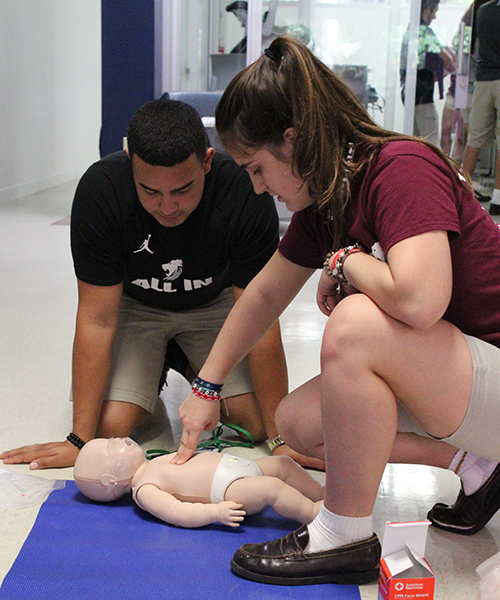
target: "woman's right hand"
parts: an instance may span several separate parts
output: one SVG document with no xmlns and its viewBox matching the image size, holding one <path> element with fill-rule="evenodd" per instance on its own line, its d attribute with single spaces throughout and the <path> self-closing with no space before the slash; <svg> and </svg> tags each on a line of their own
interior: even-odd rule
<svg viewBox="0 0 500 600">
<path fill-rule="evenodd" d="M 199 397 L 192 393 L 184 400 L 179 409 L 179 415 L 182 422 L 183 428 L 179 449 L 175 457 L 171 462 L 174 464 L 183 464 L 194 454 L 202 432 L 206 430 L 213 430 L 217 425 L 220 419 L 220 401 L 210 401 Z"/>
</svg>

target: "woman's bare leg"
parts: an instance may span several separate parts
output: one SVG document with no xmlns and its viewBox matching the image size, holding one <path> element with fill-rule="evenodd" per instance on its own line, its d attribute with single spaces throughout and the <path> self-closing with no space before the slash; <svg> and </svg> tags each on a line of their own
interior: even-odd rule
<svg viewBox="0 0 500 600">
<path fill-rule="evenodd" d="M 290 448 L 302 454 L 324 461 L 324 444 L 321 417 L 321 381 L 319 375 L 287 395 L 280 403 L 275 414 L 276 426 L 282 437 Z"/>
<path fill-rule="evenodd" d="M 371 514 L 383 472 L 391 457 L 396 437 L 397 423 L 396 396 L 410 414 L 427 432 L 438 437 L 448 436 L 458 428 L 465 415 L 472 385 L 472 363 L 469 349 L 463 334 L 448 322 L 441 321 L 428 330 L 415 330 L 391 318 L 377 307 L 368 297 L 358 294 L 344 299 L 335 309 L 326 326 L 323 342 L 321 386 L 322 414 L 327 472 L 325 506 L 335 514 L 352 517 L 363 517 Z"/>
<path fill-rule="evenodd" d="M 324 460 L 324 447 L 321 417 L 321 377 L 317 376 L 292 392 L 280 403 L 276 416 L 279 430 L 289 446 L 295 450 L 310 456 L 315 456 Z M 420 436 L 414 433 L 397 433 L 391 454 L 389 462 L 394 463 L 419 464 L 447 469 L 457 449 L 444 442 Z"/>
</svg>

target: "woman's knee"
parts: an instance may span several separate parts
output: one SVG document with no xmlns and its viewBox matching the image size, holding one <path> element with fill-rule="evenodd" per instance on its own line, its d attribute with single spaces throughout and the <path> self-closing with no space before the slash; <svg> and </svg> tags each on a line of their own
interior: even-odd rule
<svg viewBox="0 0 500 600">
<path fill-rule="evenodd" d="M 387 318 L 373 301 L 364 294 L 355 294 L 345 298 L 336 306 L 325 327 L 321 351 L 321 361 L 330 360 L 345 356 L 351 351 L 357 351 L 362 348 L 367 348 L 374 344 L 380 343 L 384 321 Z"/>
</svg>

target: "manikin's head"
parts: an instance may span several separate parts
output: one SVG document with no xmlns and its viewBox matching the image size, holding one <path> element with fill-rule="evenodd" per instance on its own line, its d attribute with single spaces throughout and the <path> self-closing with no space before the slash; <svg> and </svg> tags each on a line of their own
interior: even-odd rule
<svg viewBox="0 0 500 600">
<path fill-rule="evenodd" d="M 130 491 L 132 478 L 138 469 L 145 461 L 145 454 L 139 445 L 129 438 L 114 438 L 108 439 L 98 438 L 87 442 L 78 455 L 74 468 L 74 480 L 79 490 L 90 499 L 103 502 L 113 501 Z"/>
</svg>

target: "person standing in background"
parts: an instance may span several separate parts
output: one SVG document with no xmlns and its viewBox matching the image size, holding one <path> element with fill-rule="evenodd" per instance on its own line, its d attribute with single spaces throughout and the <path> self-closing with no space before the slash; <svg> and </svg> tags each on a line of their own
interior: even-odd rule
<svg viewBox="0 0 500 600">
<path fill-rule="evenodd" d="M 418 45 L 418 57 L 415 102 L 414 125 L 413 134 L 426 139 L 439 146 L 439 119 L 434 101 L 434 85 L 437 80 L 440 92 L 440 98 L 443 98 L 443 79 L 446 73 L 455 71 L 455 61 L 452 52 L 442 44 L 429 24 L 435 19 L 439 6 L 439 0 L 422 0 Z M 402 99 L 405 103 L 406 75 L 406 70 L 408 50 L 408 28 L 402 39 L 400 62 L 400 72 Z"/>
<path fill-rule="evenodd" d="M 496 138 L 497 149 L 494 188 L 489 211 L 490 215 L 496 216 L 500 215 L 500 0 L 491 0 L 478 8 L 475 27 L 478 55 L 476 69 L 476 76 L 470 120 L 468 141 L 464 152 L 463 167 L 472 179 L 481 149 L 487 146 Z"/>
</svg>

